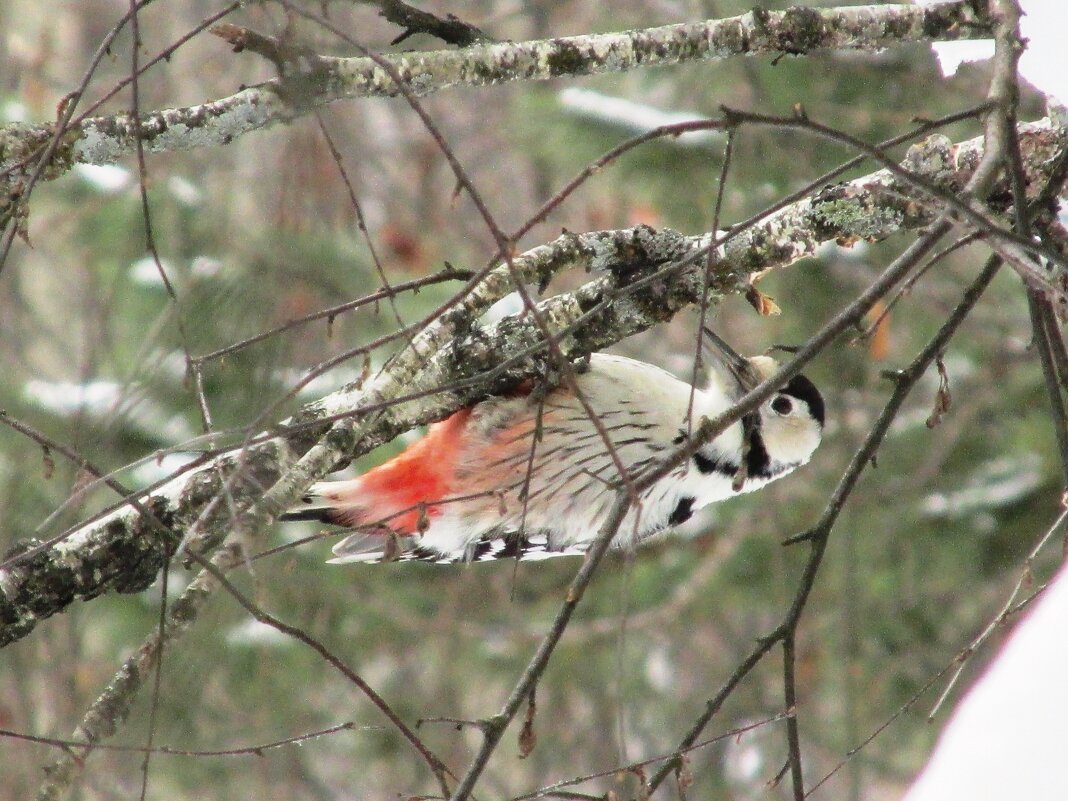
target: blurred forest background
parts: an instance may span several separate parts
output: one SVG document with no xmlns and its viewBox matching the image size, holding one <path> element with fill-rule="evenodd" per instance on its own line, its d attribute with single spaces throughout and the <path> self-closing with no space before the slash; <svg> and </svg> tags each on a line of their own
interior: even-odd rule
<svg viewBox="0 0 1068 801">
<path fill-rule="evenodd" d="M 199 434 L 202 425 L 181 348 L 201 356 L 315 310 L 365 295 L 381 285 L 369 241 L 393 284 L 452 266 L 479 268 L 494 250 L 492 239 L 425 129 L 403 99 L 365 99 L 334 104 L 320 113 L 357 197 L 368 233 L 362 234 L 348 189 L 314 115 L 246 137 L 230 146 L 147 157 L 153 233 L 179 299 L 171 302 L 146 247 L 136 163 L 81 168 L 34 190 L 28 244 L 16 242 L 0 282 L 0 406 L 109 469 L 142 460 L 120 478 L 133 487 L 157 480 L 178 462 L 143 458 Z M 938 385 L 934 370 L 910 400 L 835 530 L 798 642 L 801 733 L 809 784 L 823 776 L 919 692 L 995 616 L 1060 502 L 1060 472 L 1041 372 L 1032 351 L 1026 299 L 1016 275 L 1005 269 L 944 357 L 954 404 L 939 427 L 925 427 Z M 986 253 L 966 247 L 925 276 L 872 335 L 836 346 L 809 369 L 830 403 L 827 435 L 811 466 L 755 495 L 717 506 L 688 526 L 690 538 L 607 559 L 538 687 L 535 749 L 520 760 L 514 724 L 476 793 L 481 798 L 514 798 L 547 784 L 669 752 L 754 642 L 778 622 L 793 597 L 804 553 L 780 542 L 811 525 L 892 387 L 880 372 L 906 364 L 942 322 Z M 784 115 L 800 102 L 811 116 L 873 143 L 904 130 L 915 117 L 931 118 L 982 102 L 989 74 L 980 65 L 943 80 L 928 46 L 871 53 L 827 52 L 800 58 L 755 58 L 647 69 L 616 75 L 441 91 L 422 101 L 505 229 L 515 228 L 587 163 L 637 130 L 592 102 L 603 95 L 665 112 L 714 116 L 721 105 Z M 310 650 L 255 622 L 223 592 L 163 661 L 155 742 L 208 751 L 260 744 L 353 720 L 357 728 L 254 756 L 153 758 L 148 798 L 390 799 L 436 792 L 434 782 L 407 744 L 353 687 Z M 370 682 L 403 718 L 483 718 L 497 711 L 557 609 L 579 560 L 559 559 L 536 564 L 326 566 L 330 540 L 280 552 L 232 576 L 257 602 L 320 639 Z M 32 635 L 0 651 L 0 728 L 66 738 L 122 660 L 159 621 L 159 585 L 136 596 L 106 596 L 40 623 Z M 711 136 L 654 141 L 596 176 L 518 245 L 523 251 L 560 233 L 648 224 L 697 234 L 710 228 L 725 141 Z M 0 122 L 53 120 L 59 99 L 77 85 L 95 48 L 127 8 L 126 0 L 6 0 L 0 8 Z M 218 428 L 247 425 L 317 363 L 426 313 L 457 287 L 446 282 L 378 306 L 288 331 L 207 364 L 206 393 Z M 761 318 L 739 297 L 716 308 L 713 327 L 744 353 L 802 341 L 870 281 L 910 238 L 832 248 L 761 283 L 783 314 Z M 422 3 L 429 11 L 456 13 L 499 39 L 522 40 L 721 17 L 748 11 L 750 0 L 567 1 L 478 0 Z M 51 536 L 111 500 L 103 491 L 46 520 L 84 477 L 14 431 L 0 427 L 0 552 L 24 536 Z M 853 154 L 800 134 L 748 129 L 736 139 L 723 221 L 745 218 Z M 926 720 L 944 679 L 838 771 L 815 798 L 893 799 L 921 766 L 939 728 Z M 269 63 L 201 33 L 139 82 L 143 110 L 195 104 L 274 76 Z M 770 787 L 786 756 L 780 721 L 691 752 L 692 798 L 786 798 L 789 783 Z M 771 658 L 735 691 L 709 737 L 781 713 L 781 663 Z M 141 754 L 100 751 L 92 754 L 75 798 L 130 798 L 139 791 Z M 55 748 L 0 738 L 0 799 L 32 798 Z M 692 360 L 695 313 L 617 346 L 686 377 Z M 139 14 L 146 55 L 166 47 L 223 4 L 154 2 Z M 330 19 L 365 44 L 387 51 L 398 30 L 360 3 L 331 3 Z M 465 766 L 480 733 L 425 722 L 419 733 L 451 767 Z M 89 85 L 90 101 L 128 75 L 130 36 L 123 32 Z M 263 33 L 281 34 L 287 19 L 269 3 L 251 4 L 229 19 Z M 116 743 L 143 743 L 152 693 L 144 692 Z M 314 399 L 359 374 L 358 363 L 340 366 L 302 391 L 299 401 Z M 352 49 L 305 21 L 298 37 L 319 53 L 350 54 Z M 610 774 L 576 788 L 593 796 L 633 791 L 633 779 Z M 277 525 L 266 548 L 315 532 L 312 526 Z M 946 130 L 955 141 L 981 133 L 973 121 Z M 393 49 L 438 48 L 440 42 L 418 35 Z M 990 644 L 968 664 L 963 687 L 993 650 Z M 398 451 L 400 440 L 363 459 L 363 468 Z M 1039 100 L 1025 95 L 1022 118 L 1042 116 Z M 1050 551 L 1034 567 L 1044 577 L 1061 558 Z M 169 587 L 180 590 L 189 574 L 175 565 Z M 122 92 L 98 113 L 127 109 Z M 553 289 L 577 285 L 585 276 L 564 276 Z M 279 420 L 298 406 L 288 401 L 271 416 Z"/>
</svg>

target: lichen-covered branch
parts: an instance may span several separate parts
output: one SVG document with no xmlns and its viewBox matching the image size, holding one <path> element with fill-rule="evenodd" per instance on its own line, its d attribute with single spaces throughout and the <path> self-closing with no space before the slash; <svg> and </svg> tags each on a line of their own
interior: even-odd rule
<svg viewBox="0 0 1068 801">
<path fill-rule="evenodd" d="M 33 541 L 20 542 L 0 566 L 0 646 L 28 634 L 40 619 L 59 612 L 75 600 L 87 600 L 106 592 L 131 592 L 146 588 L 174 549 L 175 532 L 197 543 L 211 544 L 233 529 L 255 533 L 300 497 L 308 485 L 354 455 L 364 454 L 402 432 L 526 379 L 550 373 L 541 329 L 529 316 L 508 317 L 489 327 L 477 319 L 492 303 L 515 289 L 510 269 L 503 265 L 474 283 L 366 386 L 350 385 L 314 403 L 251 445 L 177 478 L 138 501 L 153 520 L 131 505 L 88 523 L 51 548 Z M 513 258 L 513 268 L 525 283 L 544 286 L 555 274 L 574 268 L 601 273 L 578 289 L 541 300 L 538 310 L 564 356 L 576 359 L 671 318 L 681 309 L 702 300 L 707 236 L 687 237 L 674 231 L 639 228 L 565 235 Z M 849 182 L 830 186 L 728 236 L 712 275 L 710 301 L 747 290 L 754 274 L 792 264 L 814 253 L 821 243 L 879 239 L 930 223 L 939 210 L 935 204 L 918 202 L 907 181 L 887 169 Z M 912 148 L 903 163 L 936 186 L 953 191 L 965 186 L 979 163 L 981 138 L 954 145 L 937 135 Z M 1068 128 L 1045 119 L 1019 128 L 1029 198 L 1039 191 L 1068 145 Z M 1000 187 L 991 192 L 990 214 L 1005 214 L 1012 194 Z M 1050 291 L 1068 291 L 1068 277 L 1054 270 L 1049 276 Z M 230 501 L 218 502 L 223 486 Z"/>
<path fill-rule="evenodd" d="M 197 618 L 200 610 L 218 586 L 217 576 L 208 570 L 202 570 L 170 606 L 162 636 L 156 631 L 150 636 L 147 646 L 138 649 L 125 660 L 116 674 L 89 708 L 71 738 L 93 744 L 111 737 L 126 717 L 140 688 L 156 667 L 162 646 L 181 637 Z M 37 795 L 37 801 L 57 801 L 81 768 L 92 749 L 92 746 L 69 748 L 46 772 L 46 777 Z M 216 571 L 225 571 L 241 559 L 240 549 L 234 548 L 220 548 L 210 561 Z"/>
<path fill-rule="evenodd" d="M 969 0 L 953 0 L 924 6 L 908 4 L 821 9 L 797 7 L 778 12 L 758 9 L 739 17 L 671 25 L 616 33 L 585 35 L 516 43 L 481 44 L 461 49 L 381 55 L 407 83 L 413 93 L 421 96 L 457 85 L 482 85 L 629 70 L 633 68 L 759 54 L 800 54 L 826 48 L 877 49 L 893 43 L 990 38 L 990 23 Z M 126 114 L 85 119 L 66 130 L 43 178 L 54 178 L 78 163 L 111 163 L 136 151 L 135 136 L 139 132 L 146 151 L 159 152 L 228 144 L 249 132 L 298 117 L 316 107 L 343 99 L 400 94 L 395 82 L 383 65 L 370 58 L 334 58 L 301 51 L 279 64 L 282 74 L 279 78 L 200 105 L 147 112 L 136 121 Z M 53 122 L 34 125 L 16 124 L 0 127 L 0 176 L 17 195 L 18 181 L 56 132 Z M 6 219 L 3 204 L 12 202 L 6 197 L 0 200 L 0 220 Z"/>
</svg>

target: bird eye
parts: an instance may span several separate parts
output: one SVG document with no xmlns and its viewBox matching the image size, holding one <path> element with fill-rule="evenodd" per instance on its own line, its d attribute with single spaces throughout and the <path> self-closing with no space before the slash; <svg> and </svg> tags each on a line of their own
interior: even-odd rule
<svg viewBox="0 0 1068 801">
<path fill-rule="evenodd" d="M 778 396 L 771 402 L 771 408 L 777 413 L 784 416 L 790 414 L 793 408 L 791 401 L 786 396 Z"/>
</svg>

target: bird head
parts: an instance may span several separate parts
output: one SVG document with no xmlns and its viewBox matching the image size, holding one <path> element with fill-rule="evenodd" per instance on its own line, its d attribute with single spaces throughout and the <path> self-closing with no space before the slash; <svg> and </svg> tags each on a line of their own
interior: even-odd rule
<svg viewBox="0 0 1068 801">
<path fill-rule="evenodd" d="M 825 417 L 824 400 L 814 383 L 802 373 L 791 379 L 764 402 L 748 421 L 747 429 L 759 432 L 759 438 L 750 437 L 750 473 L 755 474 L 769 468 L 776 473 L 781 466 L 795 467 L 808 461 L 821 440 Z M 705 334 L 718 363 L 729 378 L 732 400 L 736 400 L 775 374 L 780 364 L 768 356 L 742 357 L 718 336 L 706 328 Z"/>
</svg>

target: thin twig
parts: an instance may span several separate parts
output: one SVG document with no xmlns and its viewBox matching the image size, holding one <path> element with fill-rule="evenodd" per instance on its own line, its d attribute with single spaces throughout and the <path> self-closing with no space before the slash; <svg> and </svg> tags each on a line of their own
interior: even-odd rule
<svg viewBox="0 0 1068 801">
<path fill-rule="evenodd" d="M 950 254 L 979 240 L 981 234 L 974 232 L 961 237 L 930 257 L 931 258 L 903 283 L 901 287 L 883 307 L 877 316 L 852 340 L 850 344 L 855 344 L 873 335 L 887 318 L 899 302 L 910 293 L 918 282 L 929 273 L 934 266 L 947 258 Z"/>
<path fill-rule="evenodd" d="M 34 187 L 42 177 L 47 177 L 46 170 L 52 163 L 60 142 L 67 131 L 84 123 L 91 113 L 124 88 L 130 80 L 129 75 L 74 119 L 74 113 L 100 62 L 109 52 L 112 44 L 130 18 L 128 11 L 106 35 L 97 48 L 77 88 L 66 96 L 61 107 L 61 111 L 46 146 L 33 154 L 31 158 L 8 167 L 0 173 L 0 178 L 7 178 L 10 173 L 16 170 L 25 170 L 31 162 L 36 166 L 20 190 L 19 197 L 14 201 L 16 205 L 11 211 L 12 219 L 0 242 L 0 274 L 7 261 L 18 228 L 17 219 L 19 208 L 25 206 Z M 172 43 L 160 53 L 140 68 L 138 75 L 161 61 L 168 59 L 183 45 L 204 29 L 240 8 L 240 2 L 234 2 L 209 17 Z M 136 8 L 143 8 L 154 0 L 140 0 Z"/>
<path fill-rule="evenodd" d="M 804 801 L 805 795 L 803 776 L 802 757 L 797 719 L 798 713 L 797 707 L 795 670 L 796 666 L 795 639 L 794 629 L 785 632 L 782 641 L 784 702 L 786 709 L 786 728 L 788 752 L 788 764 L 791 777 L 792 792 L 794 801 Z"/>
<path fill-rule="evenodd" d="M 812 544 L 809 557 L 798 585 L 798 591 L 782 623 L 768 636 L 760 640 L 757 647 L 746 657 L 681 740 L 679 753 L 695 741 L 739 682 L 756 666 L 773 646 L 795 630 L 808 599 L 824 554 L 829 535 L 846 501 L 851 494 L 861 474 L 869 464 L 906 397 L 935 358 L 940 353 L 972 309 L 1000 267 L 1000 259 L 992 257 L 940 330 L 905 370 L 899 373 L 896 388 L 863 443 L 854 455 L 829 500 L 824 512 L 813 528 L 803 537 Z M 675 764 L 667 763 L 660 768 L 650 781 L 649 789 L 652 793 L 673 770 Z M 922 251 L 914 254 L 911 264 L 917 263 L 924 255 Z M 928 241 L 926 251 L 934 247 L 935 241 Z"/>
<path fill-rule="evenodd" d="M 27 437 L 41 446 L 46 452 L 56 451 L 73 463 L 79 470 L 88 472 L 125 499 L 135 494 L 119 482 L 113 478 L 113 474 L 106 473 L 74 449 L 52 438 L 35 428 L 14 418 L 4 410 L 0 410 L 0 422 Z M 0 563 L 0 569 L 8 566 L 9 562 Z"/>
<path fill-rule="evenodd" d="M 833 777 L 858 754 L 907 712 L 944 676 L 956 666 L 959 657 L 956 657 L 935 673 L 905 702 L 889 717 L 883 721 L 863 740 L 849 749 L 841 760 L 819 780 L 806 790 L 806 797 L 812 796 L 819 788 Z M 1001 619 L 1000 625 L 1004 625 L 1032 602 L 1038 598 L 1045 589 L 1045 584 L 1041 586 L 1010 609 L 1007 615 Z"/>
<path fill-rule="evenodd" d="M 148 749 L 144 746 L 101 743 L 37 736 L 0 728 L 0 736 L 54 747 L 66 750 L 76 748 L 90 748 L 103 751 L 143 753 L 149 750 L 154 754 L 168 756 L 205 757 L 262 756 L 263 752 L 288 745 L 298 744 L 343 731 L 383 731 L 383 726 L 357 726 L 354 722 L 350 721 L 323 729 L 266 743 L 215 750 L 187 749 L 164 745 Z"/>
<path fill-rule="evenodd" d="M 1038 354 L 1047 394 L 1050 404 L 1055 439 L 1057 443 L 1062 473 L 1062 486 L 1068 488 L 1068 417 L 1054 353 L 1053 336 L 1059 336 L 1052 310 L 1047 300 L 1038 296 L 1035 291 L 1028 289 L 1027 296 L 1034 346 Z"/>
<path fill-rule="evenodd" d="M 472 279 L 475 275 L 473 271 L 449 268 L 433 274 L 393 285 L 389 288 L 382 288 L 359 298 L 309 313 L 289 320 L 285 323 L 253 336 L 195 358 L 195 363 L 203 363 L 221 358 L 278 335 L 289 332 L 304 324 L 324 319 L 331 320 L 346 312 L 377 303 L 382 300 L 390 300 L 405 292 L 417 293 L 421 288 L 449 281 Z M 364 346 L 370 350 L 375 344 Z"/>
<path fill-rule="evenodd" d="M 712 276 L 719 254 L 718 247 L 709 247 L 702 280 L 701 297 L 695 338 L 696 342 L 691 377 L 691 387 L 686 414 L 687 436 L 692 436 L 692 422 L 693 406 L 697 391 L 698 372 L 701 365 L 710 296 Z M 728 129 L 713 211 L 711 235 L 714 240 L 720 236 L 719 230 L 726 183 L 732 158 L 736 128 L 730 127 Z"/>
<path fill-rule="evenodd" d="M 325 123 L 322 115 L 317 109 L 315 116 L 318 127 L 326 143 L 347 191 L 350 203 L 356 216 L 357 226 L 367 246 L 382 285 L 382 289 L 386 292 L 389 303 L 399 327 L 403 328 L 405 325 L 396 303 L 396 293 L 390 283 L 366 225 L 363 210 L 344 164 L 341 154 Z"/>
<path fill-rule="evenodd" d="M 539 788 L 533 791 L 512 797 L 508 801 L 527 801 L 538 798 L 546 797 L 559 790 L 596 779 L 612 776 L 657 764 L 665 760 L 677 759 L 679 755 L 676 751 L 668 754 L 662 754 L 610 768 L 572 778 Z M 741 736 L 785 719 L 786 715 L 781 713 L 722 733 L 695 743 L 684 751 L 688 753 Z M 604 799 L 603 795 L 595 798 Z"/>
<path fill-rule="evenodd" d="M 341 673 L 351 683 L 361 690 L 364 694 L 394 726 L 428 765 L 437 779 L 444 793 L 448 793 L 446 775 L 453 775 L 447 765 L 433 753 L 380 695 L 358 674 L 350 668 L 321 642 L 300 628 L 287 624 L 254 603 L 225 577 L 222 570 L 212 562 L 198 560 L 204 570 L 212 574 L 217 582 L 255 619 L 302 643 L 318 653 L 321 658 Z"/>
<path fill-rule="evenodd" d="M 615 500 L 602 527 L 586 554 L 583 564 L 570 583 L 565 599 L 544 638 L 499 712 L 487 721 L 483 734 L 483 741 L 451 797 L 451 801 L 462 801 L 470 796 L 477 781 L 487 764 L 508 725 L 542 674 L 574 611 L 630 507 L 630 498 L 626 492 L 617 491 Z"/>
<path fill-rule="evenodd" d="M 932 720 L 937 714 L 959 680 L 969 659 L 1005 621 L 1015 610 L 1018 598 L 1025 585 L 1029 584 L 1033 578 L 1032 569 L 1035 559 L 1050 541 L 1063 527 L 1068 518 L 1068 509 L 1064 509 L 1031 550 L 1025 559 L 1017 581 L 998 613 L 987 625 L 957 656 L 954 661 L 957 668 L 928 715 L 928 720 Z"/>
</svg>

